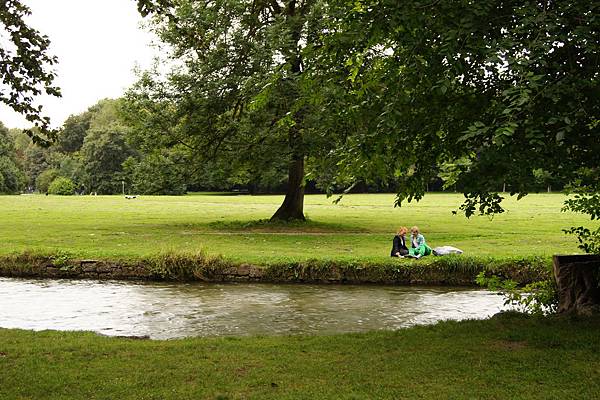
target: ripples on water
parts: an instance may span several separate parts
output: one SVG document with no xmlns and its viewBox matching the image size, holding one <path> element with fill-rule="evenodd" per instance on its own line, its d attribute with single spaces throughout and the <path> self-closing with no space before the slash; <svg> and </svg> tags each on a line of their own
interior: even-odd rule
<svg viewBox="0 0 600 400">
<path fill-rule="evenodd" d="M 328 334 L 344 332 L 359 332 L 381 329 L 396 329 L 417 324 L 425 324 L 447 319 L 486 318 L 504 309 L 502 297 L 484 290 L 438 287 L 409 287 L 387 286 L 262 284 L 143 283 L 111 281 L 25 280 L 0 277 L 0 327 L 30 329 L 89 330 L 108 335 L 147 336 L 157 339 L 165 339 L 196 336 L 233 335 L 311 334 Z"/>
</svg>

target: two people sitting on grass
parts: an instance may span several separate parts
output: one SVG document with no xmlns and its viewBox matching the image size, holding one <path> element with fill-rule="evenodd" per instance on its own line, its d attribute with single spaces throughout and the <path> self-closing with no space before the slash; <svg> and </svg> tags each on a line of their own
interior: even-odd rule
<svg viewBox="0 0 600 400">
<path fill-rule="evenodd" d="M 393 246 L 391 252 L 391 256 L 394 257 L 404 258 L 405 257 L 420 258 L 428 255 L 432 252 L 431 248 L 427 245 L 424 237 L 417 226 L 413 226 L 410 231 L 411 232 L 410 241 L 410 248 L 407 247 L 406 240 L 406 233 L 408 233 L 408 229 L 404 226 L 399 228 L 396 235 L 393 240 Z"/>
</svg>

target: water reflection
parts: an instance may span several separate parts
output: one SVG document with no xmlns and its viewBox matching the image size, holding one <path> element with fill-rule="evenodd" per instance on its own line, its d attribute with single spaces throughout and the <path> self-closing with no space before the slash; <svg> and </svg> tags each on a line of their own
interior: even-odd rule
<svg viewBox="0 0 600 400">
<path fill-rule="evenodd" d="M 235 335 L 264 335 L 279 334 L 359 332 L 380 329 L 396 329 L 416 324 L 432 323 L 444 319 L 485 318 L 501 310 L 503 301 L 498 295 L 482 290 L 446 288 L 374 286 L 232 284 L 204 284 L 140 283 L 109 281 L 24 280 L 0 277 L 0 327 L 29 329 L 90 330 L 109 335 L 146 335 L 158 339 L 164 339 L 194 336 Z"/>
</svg>

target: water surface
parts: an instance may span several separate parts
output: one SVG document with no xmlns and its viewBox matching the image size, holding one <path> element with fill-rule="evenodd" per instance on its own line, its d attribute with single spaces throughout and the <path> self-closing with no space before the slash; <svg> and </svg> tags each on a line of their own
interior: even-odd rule
<svg viewBox="0 0 600 400">
<path fill-rule="evenodd" d="M 0 327 L 6 328 L 72 330 L 91 330 L 105 335 L 146 336 L 157 339 L 165 339 L 195 336 L 236 335 L 325 334 L 401 328 L 417 324 L 427 324 L 446 319 L 458 320 L 488 317 L 504 309 L 502 296 L 483 290 L 459 288 L 335 285 L 251 284 L 149 283 L 110 281 L 54 280 L 26 280 L 0 277 Z"/>
</svg>

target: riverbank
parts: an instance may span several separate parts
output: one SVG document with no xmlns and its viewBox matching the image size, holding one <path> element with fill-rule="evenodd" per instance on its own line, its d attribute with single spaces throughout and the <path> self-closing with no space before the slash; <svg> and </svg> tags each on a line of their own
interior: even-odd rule
<svg viewBox="0 0 600 400">
<path fill-rule="evenodd" d="M 218 256 L 209 256 L 203 253 L 167 253 L 145 258 L 131 259 L 79 259 L 64 252 L 51 254 L 24 253 L 0 256 L 0 277 L 92 279 L 172 281 L 296 283 L 327 283 L 473 286 L 476 276 L 483 271 L 525 284 L 548 279 L 552 276 L 551 259 L 542 257 L 503 258 L 477 257 L 454 255 L 439 257 L 430 256 L 418 260 L 390 258 L 384 262 L 373 262 L 357 260 L 309 260 L 253 264 L 238 262 Z"/>
<path fill-rule="evenodd" d="M 444 398 L 594 399 L 600 391 L 600 318 L 574 319 L 562 317 L 534 318 L 516 314 L 505 314 L 488 320 L 449 322 L 392 331 L 326 336 L 285 336 L 246 338 L 226 337 L 157 341 L 102 337 L 91 333 L 45 331 L 41 332 L 0 329 L 0 398 L 91 399 L 229 399 L 246 398 L 277 399 L 315 398 L 324 399 L 367 398 Z"/>
</svg>

